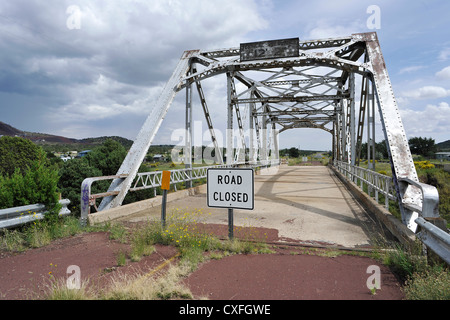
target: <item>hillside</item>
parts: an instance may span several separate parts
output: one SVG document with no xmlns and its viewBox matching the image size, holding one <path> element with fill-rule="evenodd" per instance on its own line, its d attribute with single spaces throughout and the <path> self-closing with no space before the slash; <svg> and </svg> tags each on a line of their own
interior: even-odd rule
<svg viewBox="0 0 450 320">
<path fill-rule="evenodd" d="M 42 133 L 37 133 L 24 131 L 20 130 L 0 121 L 0 135 L 15 136 L 26 138 L 32 141 L 37 143 L 41 142 L 56 143 L 75 143 L 79 140 L 59 136 Z"/>
<path fill-rule="evenodd" d="M 450 151 L 450 140 L 446 140 L 448 141 L 441 142 L 436 144 L 437 147 L 439 151 Z"/>
<path fill-rule="evenodd" d="M 23 134 L 23 132 L 11 126 L 0 121 L 0 135 L 12 136 L 19 135 Z"/>
<path fill-rule="evenodd" d="M 102 144 L 105 140 L 109 138 L 117 141 L 124 145 L 124 147 L 128 149 L 132 145 L 133 141 L 125 138 L 119 137 L 104 137 L 80 139 L 77 139 L 54 135 L 42 133 L 38 133 L 25 131 L 20 130 L 0 121 L 0 136 L 4 135 L 9 136 L 16 136 L 25 138 L 30 140 L 40 145 L 44 146 L 48 146 L 58 151 L 58 149 L 65 149 L 76 150 L 80 151 L 87 148 L 98 145 Z"/>
</svg>

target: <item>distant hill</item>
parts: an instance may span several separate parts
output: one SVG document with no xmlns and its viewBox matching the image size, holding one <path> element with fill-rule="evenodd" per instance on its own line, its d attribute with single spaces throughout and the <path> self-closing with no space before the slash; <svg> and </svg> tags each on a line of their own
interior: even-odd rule
<svg viewBox="0 0 450 320">
<path fill-rule="evenodd" d="M 29 132 L 20 130 L 0 121 L 0 135 L 12 136 L 16 136 L 26 138 L 34 142 L 41 142 L 70 143 L 75 143 L 79 140 L 49 134 Z"/>
<path fill-rule="evenodd" d="M 86 148 L 90 146 L 100 145 L 109 138 L 117 141 L 124 145 L 125 148 L 129 149 L 134 142 L 130 140 L 122 137 L 112 136 L 114 137 L 101 137 L 95 138 L 77 139 L 54 135 L 42 133 L 29 132 L 20 130 L 0 121 L 0 136 L 4 135 L 9 136 L 15 137 L 16 136 L 25 138 L 30 140 L 38 144 L 43 145 L 48 145 L 57 146 L 62 145 L 67 146 L 80 146 L 81 149 Z"/>
<path fill-rule="evenodd" d="M 440 143 L 437 143 L 436 145 L 439 151 L 450 151 L 450 140 L 445 141 Z"/>
<path fill-rule="evenodd" d="M 0 121 L 0 135 L 2 135 L 13 136 L 22 134 L 22 131 L 15 128 L 11 126 Z"/>
</svg>

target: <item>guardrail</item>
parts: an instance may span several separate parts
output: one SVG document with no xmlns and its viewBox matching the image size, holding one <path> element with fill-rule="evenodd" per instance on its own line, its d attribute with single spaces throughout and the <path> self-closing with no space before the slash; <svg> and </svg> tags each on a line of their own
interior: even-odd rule
<svg viewBox="0 0 450 320">
<path fill-rule="evenodd" d="M 174 184 L 198 180 L 207 177 L 207 168 L 214 168 L 241 167 L 266 168 L 267 167 L 279 165 L 279 160 L 270 160 L 265 162 L 259 162 L 254 164 L 238 163 L 230 165 L 219 165 L 189 168 L 169 170 L 171 173 L 170 184 L 176 185 Z M 86 225 L 88 216 L 91 212 L 91 207 L 94 207 L 97 211 L 96 200 L 104 197 L 117 195 L 120 191 L 116 190 L 95 194 L 91 194 L 91 189 L 94 182 L 105 180 L 110 180 L 118 178 L 126 178 L 128 175 L 116 175 L 112 176 L 94 177 L 87 178 L 82 182 L 81 189 L 81 210 L 80 225 Z M 129 191 L 132 192 L 147 189 L 161 187 L 162 171 L 152 171 L 154 172 L 138 173 Z"/>
<path fill-rule="evenodd" d="M 420 231 L 417 233 L 417 237 L 429 248 L 432 250 L 448 264 L 450 264 L 450 237 L 449 233 L 448 233 L 421 217 L 419 217 L 415 221 L 420 227 Z"/>
<path fill-rule="evenodd" d="M 438 255 L 441 259 L 450 265 L 450 234 L 432 223 L 440 218 L 438 210 L 439 196 L 437 189 L 433 186 L 403 178 L 398 179 L 401 188 L 405 190 L 412 186 L 421 192 L 422 196 L 422 203 L 408 203 L 406 199 L 402 199 L 402 205 L 418 213 L 418 217 L 413 221 L 420 227 L 416 235 L 426 247 L 430 249 Z M 375 192 L 375 198 L 378 204 L 378 193 L 385 195 L 385 207 L 389 211 L 389 199 L 398 201 L 394 193 L 393 180 L 392 178 L 370 170 L 351 165 L 351 164 L 339 161 L 335 161 L 335 168 L 349 180 L 353 182 L 360 187 L 362 191 L 365 183 L 368 187 L 368 194 L 371 195 L 371 190 Z"/>
<path fill-rule="evenodd" d="M 9 228 L 13 227 L 44 218 L 44 216 L 47 212 L 47 208 L 42 204 L 34 204 L 30 205 L 3 209 L 0 210 L 0 228 Z M 60 216 L 70 215 L 71 211 L 66 207 L 70 204 L 70 200 L 64 199 L 58 202 L 63 206 L 59 213 Z"/>
</svg>

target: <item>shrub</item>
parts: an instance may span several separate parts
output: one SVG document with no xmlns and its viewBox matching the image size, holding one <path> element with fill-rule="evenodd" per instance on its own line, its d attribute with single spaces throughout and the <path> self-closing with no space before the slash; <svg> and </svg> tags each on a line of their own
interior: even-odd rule
<svg viewBox="0 0 450 320">
<path fill-rule="evenodd" d="M 18 168 L 23 175 L 27 170 L 27 168 L 31 166 L 33 162 L 39 159 L 40 155 L 41 149 L 32 142 L 30 140 L 18 137 L 4 136 L 0 138 L 0 175 L 10 177 Z"/>
<path fill-rule="evenodd" d="M 85 159 L 88 162 L 89 166 L 99 169 L 101 172 L 100 176 L 104 176 L 115 175 L 120 167 L 127 154 L 126 149 L 118 142 L 112 139 L 108 139 L 99 147 L 95 149 L 86 156 Z"/>
<path fill-rule="evenodd" d="M 39 148 L 38 158 L 31 163 L 31 166 L 27 166 L 23 172 L 21 168 L 16 168 L 11 176 L 0 176 L 0 209 L 33 204 L 38 203 L 44 204 L 50 212 L 55 212 L 59 210 L 59 195 L 57 186 L 58 182 L 58 171 L 48 165 L 45 153 Z"/>
<path fill-rule="evenodd" d="M 428 169 L 435 168 L 435 166 L 434 165 L 429 162 L 431 161 L 426 160 L 424 161 L 415 161 L 414 163 L 416 167 L 416 168 L 421 169 Z"/>
<path fill-rule="evenodd" d="M 450 273 L 445 269 L 438 267 L 434 267 L 433 269 L 429 269 L 424 272 L 414 274 L 414 276 L 409 278 L 404 288 L 405 295 L 408 300 L 450 300 Z"/>
<path fill-rule="evenodd" d="M 84 179 L 90 177 L 102 176 L 102 173 L 99 169 L 89 166 L 88 162 L 83 159 L 74 159 L 64 163 L 59 172 L 60 179 L 58 185 L 61 191 L 62 196 L 70 200 L 70 210 L 74 213 L 80 214 L 81 185 Z M 100 181 L 92 185 L 92 193 L 105 192 L 108 186 L 108 181 Z"/>
</svg>

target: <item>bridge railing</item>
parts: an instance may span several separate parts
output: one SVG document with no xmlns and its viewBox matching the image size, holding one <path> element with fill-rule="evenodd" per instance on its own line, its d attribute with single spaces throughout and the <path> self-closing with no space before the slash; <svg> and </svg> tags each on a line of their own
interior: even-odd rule
<svg viewBox="0 0 450 320">
<path fill-rule="evenodd" d="M 420 228 L 416 235 L 422 242 L 428 248 L 434 252 L 447 263 L 450 264 L 450 235 L 444 225 L 442 229 L 433 224 L 440 218 L 438 210 L 439 196 L 437 189 L 433 186 L 403 178 L 399 179 L 400 186 L 406 190 L 406 188 L 414 187 L 421 193 L 422 203 L 408 203 L 407 199 L 401 199 L 403 205 L 419 213 L 414 221 Z M 385 207 L 389 211 L 389 200 L 393 200 L 397 201 L 395 194 L 392 178 L 370 170 L 359 167 L 340 161 L 335 161 L 334 165 L 337 170 L 349 180 L 353 182 L 357 185 L 364 191 L 364 184 L 366 184 L 368 194 L 375 193 L 374 197 L 378 203 L 378 193 L 385 195 Z"/>
<path fill-rule="evenodd" d="M 360 187 L 360 189 L 364 191 L 364 185 L 368 186 L 367 187 L 367 191 L 369 195 L 374 197 L 377 202 L 379 201 L 379 194 L 384 195 L 384 204 L 386 209 L 389 210 L 389 200 L 396 200 L 396 199 L 392 177 L 387 176 L 376 172 L 371 170 L 352 165 L 348 163 L 340 161 L 335 161 L 335 166 L 339 171 L 342 174 L 349 180 L 353 182 Z"/>
<path fill-rule="evenodd" d="M 270 160 L 266 161 L 261 161 L 257 163 L 236 163 L 229 165 L 218 165 L 167 170 L 171 172 L 170 182 L 176 190 L 176 184 L 202 179 L 207 177 L 207 169 L 212 168 L 247 167 L 260 168 L 275 166 L 279 164 L 279 160 Z M 95 177 L 87 178 L 82 182 L 81 189 L 81 210 L 80 225 L 86 225 L 88 216 L 91 212 L 91 207 L 93 207 L 97 210 L 96 200 L 104 197 L 117 195 L 120 191 L 110 191 L 102 193 L 92 194 L 91 193 L 92 184 L 99 181 L 117 179 L 115 178 L 126 178 L 128 175 L 115 175 L 111 176 Z M 129 191 L 132 192 L 147 189 L 154 189 L 156 194 L 156 188 L 161 186 L 162 176 L 162 171 L 154 171 L 152 172 L 138 173 Z"/>
</svg>

